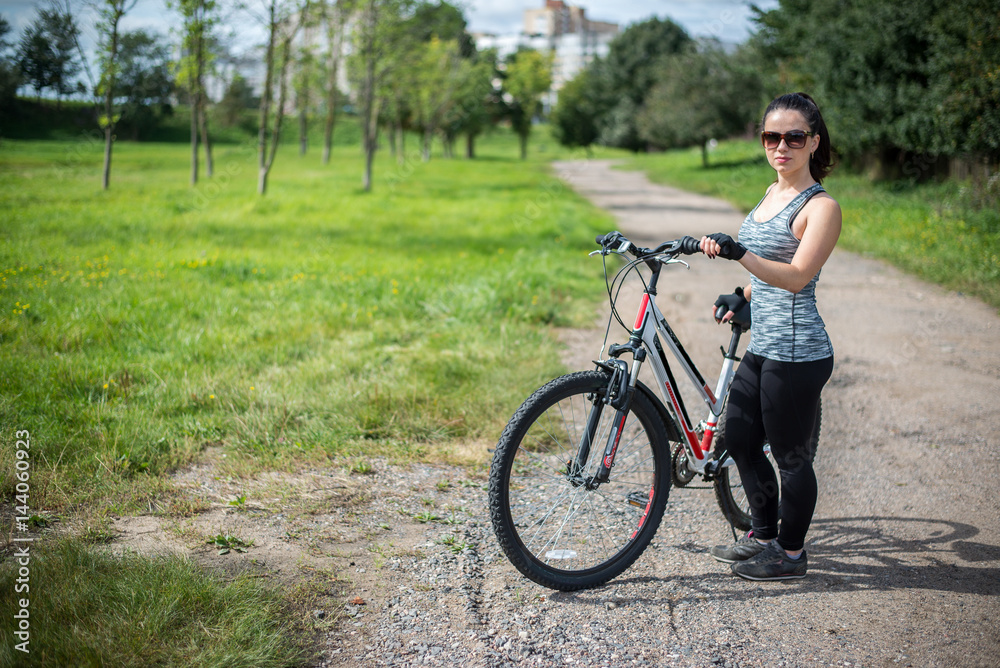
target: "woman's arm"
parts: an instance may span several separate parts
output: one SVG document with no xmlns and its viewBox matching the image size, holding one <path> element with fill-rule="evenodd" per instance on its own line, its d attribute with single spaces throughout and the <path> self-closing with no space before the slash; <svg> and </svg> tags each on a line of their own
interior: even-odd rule
<svg viewBox="0 0 1000 668">
<path fill-rule="evenodd" d="M 748 251 L 738 261 L 757 278 L 773 286 L 796 293 L 806 286 L 827 261 L 839 238 L 842 224 L 842 212 L 836 201 L 828 197 L 816 198 L 810 203 L 806 226 L 799 246 L 790 263 L 778 262 L 764 259 Z M 718 243 L 706 237 L 701 242 L 702 250 L 712 259 L 722 250 Z"/>
</svg>

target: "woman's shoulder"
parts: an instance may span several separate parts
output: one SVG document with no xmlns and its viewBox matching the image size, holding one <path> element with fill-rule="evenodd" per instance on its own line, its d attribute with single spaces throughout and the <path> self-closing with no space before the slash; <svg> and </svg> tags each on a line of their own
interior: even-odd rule
<svg viewBox="0 0 1000 668">
<path fill-rule="evenodd" d="M 834 198 L 824 191 L 813 196 L 806 204 L 802 212 L 801 230 L 795 235 L 800 239 L 804 237 L 805 229 L 823 230 L 835 238 L 839 236 L 842 225 L 842 212 L 839 204 Z"/>
<path fill-rule="evenodd" d="M 813 193 L 803 208 L 803 213 L 810 214 L 814 212 L 821 215 L 823 214 L 841 216 L 841 209 L 839 204 L 833 196 L 827 191 L 820 186 L 814 194 Z"/>
</svg>

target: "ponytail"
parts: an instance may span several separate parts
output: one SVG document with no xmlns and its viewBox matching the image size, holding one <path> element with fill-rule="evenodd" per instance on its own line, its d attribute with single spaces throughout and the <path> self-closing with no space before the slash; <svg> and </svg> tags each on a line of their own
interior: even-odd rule
<svg viewBox="0 0 1000 668">
<path fill-rule="evenodd" d="M 809 130 L 819 135 L 820 141 L 815 151 L 811 154 L 809 163 L 810 173 L 814 180 L 819 184 L 834 168 L 833 155 L 829 133 L 817 104 L 809 95 L 803 92 L 782 95 L 771 101 L 764 113 L 761 123 L 761 128 L 770 113 L 777 110 L 791 110 L 799 112 L 804 118 L 809 126 Z"/>
</svg>

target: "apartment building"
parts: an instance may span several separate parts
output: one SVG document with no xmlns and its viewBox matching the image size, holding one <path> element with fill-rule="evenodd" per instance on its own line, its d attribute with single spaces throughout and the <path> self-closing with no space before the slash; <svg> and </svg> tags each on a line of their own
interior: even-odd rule
<svg viewBox="0 0 1000 668">
<path fill-rule="evenodd" d="M 478 49 L 496 48 L 501 59 L 523 47 L 527 47 L 554 54 L 552 91 L 545 101 L 547 106 L 554 104 L 560 89 L 596 57 L 606 55 L 610 43 L 619 32 L 619 24 L 592 20 L 587 17 L 585 8 L 570 5 L 560 0 L 544 0 L 544 6 L 539 9 L 524 10 L 524 27 L 521 33 L 510 35 L 499 35 L 487 33 L 473 33 Z"/>
</svg>

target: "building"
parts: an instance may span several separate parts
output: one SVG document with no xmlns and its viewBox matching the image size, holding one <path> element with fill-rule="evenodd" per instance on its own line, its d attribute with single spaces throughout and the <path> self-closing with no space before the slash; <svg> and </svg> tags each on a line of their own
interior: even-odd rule
<svg viewBox="0 0 1000 668">
<path fill-rule="evenodd" d="M 584 8 L 569 5 L 559 0 L 544 0 L 544 8 L 524 10 L 524 28 L 522 32 L 514 35 L 498 35 L 487 33 L 477 33 L 473 34 L 478 49 L 496 48 L 501 60 L 523 47 L 554 53 L 552 91 L 545 101 L 547 107 L 554 104 L 559 91 L 566 82 L 572 79 L 595 58 L 607 54 L 610 43 L 619 32 L 619 24 L 587 19 Z"/>
<path fill-rule="evenodd" d="M 535 10 L 525 10 L 524 15 L 525 33 L 552 36 L 587 33 L 616 35 L 618 31 L 618 24 L 586 19 L 585 8 L 568 5 L 560 0 L 546 0 L 544 8 Z"/>
</svg>

